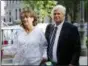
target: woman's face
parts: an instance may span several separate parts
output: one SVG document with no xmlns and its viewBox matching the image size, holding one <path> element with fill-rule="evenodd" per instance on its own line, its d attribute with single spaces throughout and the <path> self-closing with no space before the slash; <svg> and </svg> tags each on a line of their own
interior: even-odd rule
<svg viewBox="0 0 88 66">
<path fill-rule="evenodd" d="M 22 22 L 24 26 L 24 27 L 33 26 L 33 24 L 34 18 L 29 16 L 25 16 L 21 18 Z"/>
</svg>

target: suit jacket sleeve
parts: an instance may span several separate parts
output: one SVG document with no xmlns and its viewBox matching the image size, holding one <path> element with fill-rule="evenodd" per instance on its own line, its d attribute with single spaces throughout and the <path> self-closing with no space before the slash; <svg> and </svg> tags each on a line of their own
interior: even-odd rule
<svg viewBox="0 0 88 66">
<path fill-rule="evenodd" d="M 77 27 L 74 27 L 73 29 L 72 27 L 71 36 L 72 34 L 71 39 L 74 46 L 74 51 L 71 62 L 70 63 L 74 65 L 77 65 L 79 62 L 80 53 L 81 47 L 80 38 L 79 33 Z"/>
<path fill-rule="evenodd" d="M 46 37 L 48 43 L 49 43 L 49 39 L 50 33 L 50 29 L 52 25 L 50 24 L 48 25 L 47 25 L 45 33 L 45 37 Z"/>
</svg>

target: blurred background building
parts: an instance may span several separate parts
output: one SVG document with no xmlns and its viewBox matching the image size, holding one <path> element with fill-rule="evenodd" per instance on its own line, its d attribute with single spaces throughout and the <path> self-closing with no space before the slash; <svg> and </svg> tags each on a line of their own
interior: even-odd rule
<svg viewBox="0 0 88 66">
<path fill-rule="evenodd" d="M 14 24 L 14 25 L 19 23 L 20 22 L 19 17 L 20 12 L 23 10 L 24 6 L 23 2 L 19 0 L 20 1 L 16 0 L 7 0 L 5 1 L 5 0 L 0 2 L 3 4 L 1 5 L 3 10 L 2 13 L 4 14 L 1 15 L 2 19 L 2 23 L 6 24 L 6 25 L 10 25 Z M 1 25 L 4 26 L 3 24 Z"/>
</svg>

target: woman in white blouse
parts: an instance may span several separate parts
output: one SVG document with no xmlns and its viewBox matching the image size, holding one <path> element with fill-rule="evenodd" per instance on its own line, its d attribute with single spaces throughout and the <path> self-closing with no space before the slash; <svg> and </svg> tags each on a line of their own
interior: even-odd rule
<svg viewBox="0 0 88 66">
<path fill-rule="evenodd" d="M 12 45 L 7 47 L 4 49 L 4 53 L 8 53 L 14 55 L 13 62 L 14 64 L 21 65 L 40 65 L 41 62 L 43 58 L 44 54 L 46 54 L 46 50 L 47 46 L 46 48 L 47 42 L 45 38 L 44 33 L 43 34 L 42 30 L 35 26 L 36 25 L 37 17 L 36 17 L 34 12 L 30 10 L 23 10 L 25 11 L 21 12 L 20 16 L 21 22 L 22 23 L 21 26 L 22 28 L 15 39 L 15 44 Z"/>
</svg>

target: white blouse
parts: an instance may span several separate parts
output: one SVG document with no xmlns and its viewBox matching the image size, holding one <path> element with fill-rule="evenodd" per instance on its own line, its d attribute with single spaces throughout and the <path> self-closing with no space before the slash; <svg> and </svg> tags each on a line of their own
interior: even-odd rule
<svg viewBox="0 0 88 66">
<path fill-rule="evenodd" d="M 10 54 L 14 55 L 15 53 L 15 56 L 13 60 L 13 63 L 19 65 L 39 65 L 44 56 L 45 56 L 46 59 L 47 57 L 46 53 L 47 55 L 46 51 L 47 47 L 47 42 L 45 38 L 44 33 L 45 32 L 41 31 L 43 30 L 37 27 L 35 27 L 33 31 L 31 33 L 27 33 L 23 30 L 20 30 L 20 31 L 16 37 L 14 41 L 15 41 L 15 44 L 12 45 L 7 47 L 4 49 L 4 53 Z"/>
</svg>

